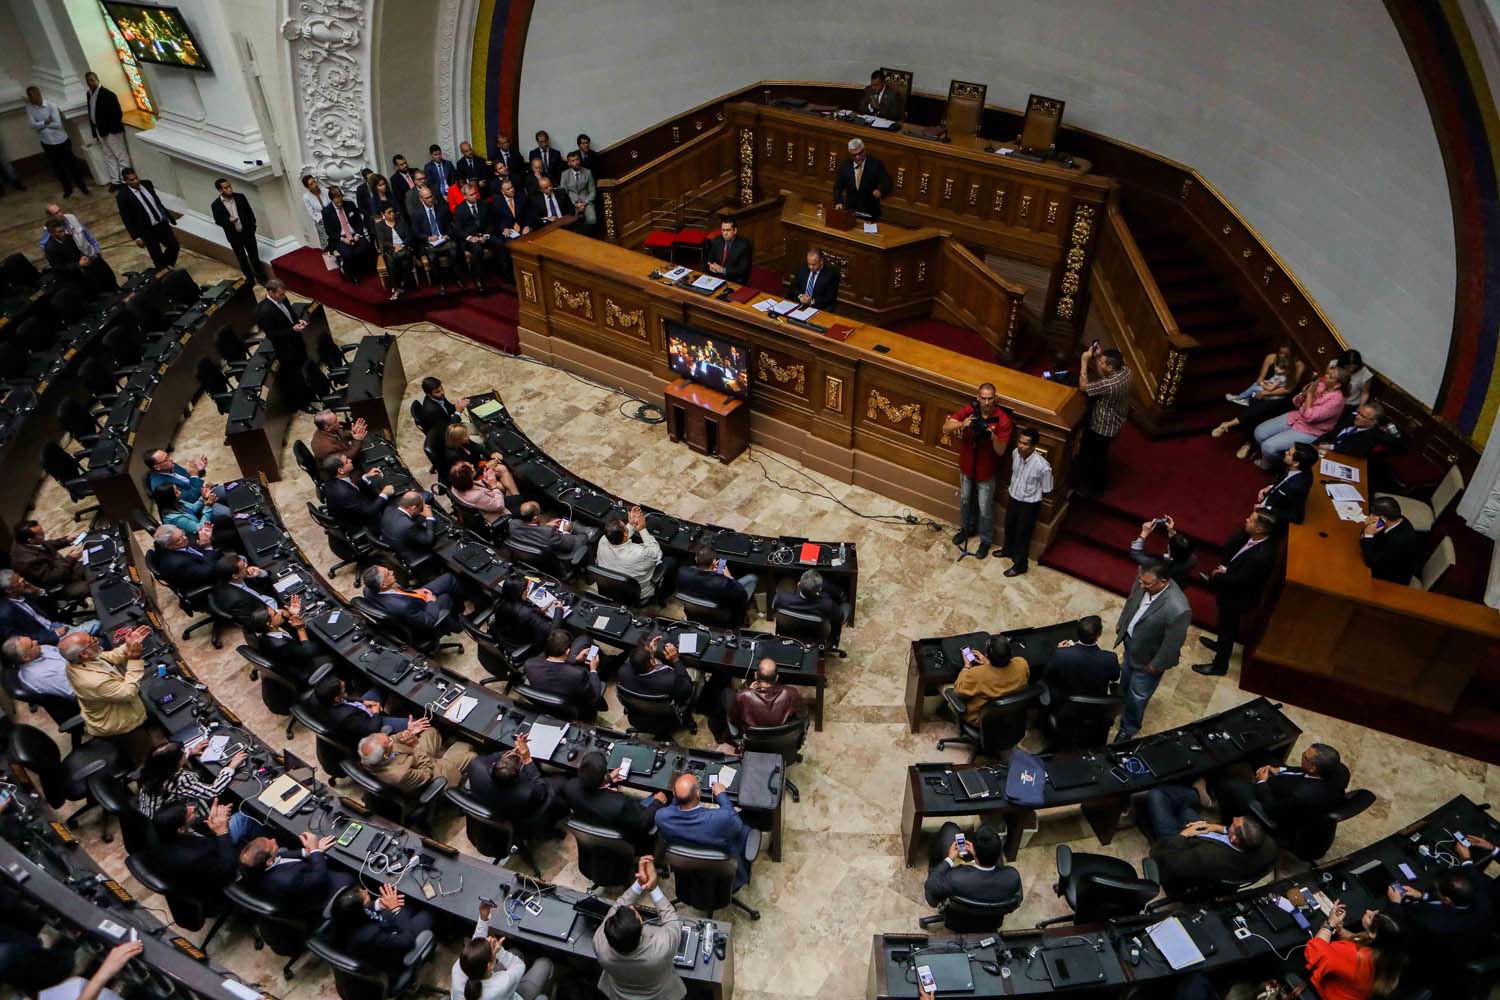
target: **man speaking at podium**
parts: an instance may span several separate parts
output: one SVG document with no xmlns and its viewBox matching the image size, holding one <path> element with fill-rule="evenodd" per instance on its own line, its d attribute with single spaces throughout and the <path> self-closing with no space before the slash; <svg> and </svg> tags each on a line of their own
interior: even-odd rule
<svg viewBox="0 0 1500 1000">
<path fill-rule="evenodd" d="M 878 220 L 881 213 L 881 200 L 892 191 L 890 178 L 881 162 L 867 154 L 862 140 L 855 138 L 848 142 L 850 158 L 841 165 L 833 190 L 834 209 L 846 210 Z"/>
</svg>

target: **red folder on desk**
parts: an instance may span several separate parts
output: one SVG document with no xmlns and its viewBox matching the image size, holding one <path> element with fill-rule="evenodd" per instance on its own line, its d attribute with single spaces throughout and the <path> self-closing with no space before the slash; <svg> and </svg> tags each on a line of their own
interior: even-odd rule
<svg viewBox="0 0 1500 1000">
<path fill-rule="evenodd" d="M 839 341 L 847 341 L 854 331 L 854 327 L 844 324 L 834 324 L 824 331 L 824 335 Z"/>
<path fill-rule="evenodd" d="M 806 542 L 801 545 L 799 556 L 799 561 L 806 563 L 816 564 L 821 554 L 821 547 L 818 543 Z"/>
<path fill-rule="evenodd" d="M 737 289 L 728 296 L 730 300 L 742 304 L 750 301 L 760 294 L 760 290 L 751 286 L 746 285 Z"/>
</svg>

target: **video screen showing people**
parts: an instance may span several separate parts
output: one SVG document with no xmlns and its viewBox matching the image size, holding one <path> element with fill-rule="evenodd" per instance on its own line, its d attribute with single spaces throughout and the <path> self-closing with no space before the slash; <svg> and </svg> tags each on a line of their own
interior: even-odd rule
<svg viewBox="0 0 1500 1000">
<path fill-rule="evenodd" d="M 206 71 L 210 68 L 195 39 L 178 10 L 173 7 L 151 7 L 105 0 L 105 7 L 137 60 L 158 64 Z"/>
<path fill-rule="evenodd" d="M 669 323 L 667 333 L 669 364 L 672 370 L 698 383 L 739 398 L 747 397 L 749 387 L 745 348 L 737 344 L 712 338 L 674 323 Z"/>
</svg>

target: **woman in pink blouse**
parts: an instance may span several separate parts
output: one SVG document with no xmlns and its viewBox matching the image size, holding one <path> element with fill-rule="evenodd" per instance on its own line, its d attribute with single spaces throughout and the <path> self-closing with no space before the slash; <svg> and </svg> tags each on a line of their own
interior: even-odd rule
<svg viewBox="0 0 1500 1000">
<path fill-rule="evenodd" d="M 508 490 L 514 489 L 514 482 L 503 464 L 496 462 L 489 463 L 484 472 L 477 480 L 474 467 L 470 462 L 458 462 L 453 465 L 449 474 L 449 486 L 451 494 L 456 501 L 482 512 L 487 522 L 492 525 L 506 518 L 510 511 L 506 503 Z M 516 497 L 512 502 L 519 502 L 519 494 L 511 494 Z"/>
<path fill-rule="evenodd" d="M 1348 376 L 1346 369 L 1330 367 L 1303 388 L 1295 398 L 1292 412 L 1271 418 L 1256 426 L 1254 436 L 1261 452 L 1256 464 L 1270 470 L 1292 444 L 1313 441 L 1336 425 L 1345 404 L 1344 391 Z"/>
</svg>

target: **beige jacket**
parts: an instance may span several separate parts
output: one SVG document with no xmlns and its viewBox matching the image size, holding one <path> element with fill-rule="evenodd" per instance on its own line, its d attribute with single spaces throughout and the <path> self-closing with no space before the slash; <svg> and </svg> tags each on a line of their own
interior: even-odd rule
<svg viewBox="0 0 1500 1000">
<path fill-rule="evenodd" d="M 146 720 L 146 709 L 140 697 L 139 686 L 145 674 L 145 661 L 128 659 L 127 649 L 122 645 L 110 650 L 101 652 L 96 658 L 67 666 L 67 678 L 78 699 L 86 733 L 96 737 L 121 736 L 141 726 Z"/>
<path fill-rule="evenodd" d="M 450 788 L 463 788 L 464 770 L 475 755 L 471 747 L 459 742 L 443 754 L 441 736 L 436 729 L 428 729 L 419 736 L 414 747 L 408 747 L 397 739 L 392 742 L 393 757 L 384 765 L 370 770 L 382 782 L 393 787 L 406 796 L 415 796 L 435 777 L 443 777 Z"/>
</svg>

